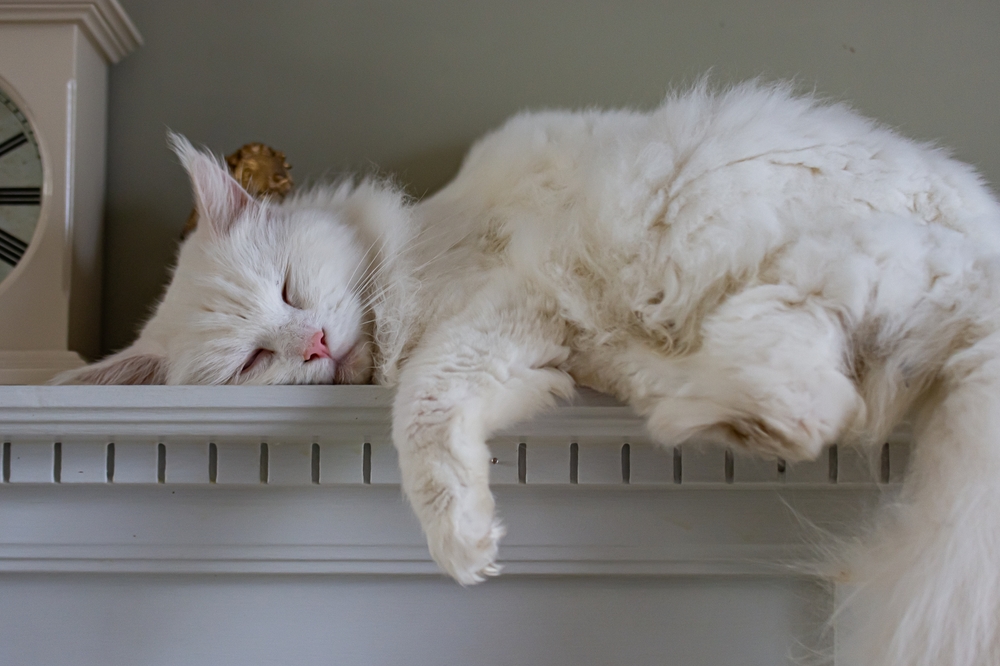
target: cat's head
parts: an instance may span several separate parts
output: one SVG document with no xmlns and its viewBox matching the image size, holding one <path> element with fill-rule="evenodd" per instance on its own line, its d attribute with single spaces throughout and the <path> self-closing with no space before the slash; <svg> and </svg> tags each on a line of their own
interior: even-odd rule
<svg viewBox="0 0 1000 666">
<path fill-rule="evenodd" d="M 184 137 L 172 136 L 170 141 L 191 179 L 199 221 L 196 231 L 183 243 L 171 282 L 152 316 L 132 346 L 103 360 L 56 378 L 58 383 L 117 384 L 228 384 L 367 383 L 372 375 L 369 316 L 362 293 L 367 272 L 369 244 L 360 231 L 345 220 L 352 192 L 350 186 L 280 204 L 253 199 L 229 174 L 219 160 L 192 147 Z"/>
</svg>

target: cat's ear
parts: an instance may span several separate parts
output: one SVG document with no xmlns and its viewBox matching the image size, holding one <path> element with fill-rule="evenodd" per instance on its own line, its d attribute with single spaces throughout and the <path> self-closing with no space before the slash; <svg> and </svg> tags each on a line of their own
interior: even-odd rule
<svg viewBox="0 0 1000 666">
<path fill-rule="evenodd" d="M 150 351 L 140 351 L 135 345 L 105 359 L 86 366 L 59 374 L 48 383 L 53 384 L 90 384 L 143 385 L 162 384 L 166 383 L 166 370 L 165 357 L 161 354 Z"/>
<path fill-rule="evenodd" d="M 235 223 L 247 209 L 258 204 L 233 177 L 217 158 L 198 150 L 181 134 L 168 133 L 168 142 L 181 161 L 191 180 L 196 206 L 199 217 L 199 223 L 207 225 L 214 233 L 221 236 L 229 233 Z"/>
</svg>

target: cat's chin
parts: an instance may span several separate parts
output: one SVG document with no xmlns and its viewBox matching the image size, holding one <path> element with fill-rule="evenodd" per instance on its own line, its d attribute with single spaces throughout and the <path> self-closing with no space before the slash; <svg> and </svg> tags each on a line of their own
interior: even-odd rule
<svg viewBox="0 0 1000 666">
<path fill-rule="evenodd" d="M 363 367 L 358 369 L 344 368 L 338 368 L 331 383 L 337 385 L 350 385 L 371 384 L 373 373 L 372 367 Z"/>
<path fill-rule="evenodd" d="M 373 373 L 372 358 L 367 343 L 359 342 L 344 355 L 337 364 L 332 381 L 333 384 L 370 384 Z"/>
</svg>

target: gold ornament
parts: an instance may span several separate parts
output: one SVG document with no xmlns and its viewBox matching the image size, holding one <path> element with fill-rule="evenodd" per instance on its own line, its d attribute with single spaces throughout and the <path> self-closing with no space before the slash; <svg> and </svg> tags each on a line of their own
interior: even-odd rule
<svg viewBox="0 0 1000 666">
<path fill-rule="evenodd" d="M 290 166 L 283 153 L 261 143 L 248 143 L 226 158 L 226 162 L 233 177 L 253 196 L 261 198 L 266 196 L 280 201 L 290 192 L 294 184 L 289 173 Z M 192 210 L 180 237 L 185 238 L 195 229 L 198 219 L 197 210 Z"/>
</svg>

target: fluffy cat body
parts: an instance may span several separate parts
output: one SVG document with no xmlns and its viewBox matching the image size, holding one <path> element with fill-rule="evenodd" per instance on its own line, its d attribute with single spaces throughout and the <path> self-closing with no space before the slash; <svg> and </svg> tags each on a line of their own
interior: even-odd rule
<svg viewBox="0 0 1000 666">
<path fill-rule="evenodd" d="M 1000 206 L 971 168 L 928 146 L 908 141 L 842 107 L 793 96 L 786 87 L 746 84 L 717 94 L 699 85 L 650 112 L 549 112 L 519 115 L 474 145 L 453 183 L 423 202 L 412 204 L 390 187 L 370 182 L 317 189 L 281 204 L 255 203 L 214 161 L 179 138 L 175 146 L 192 178 L 202 225 L 185 244 L 167 294 L 133 346 L 66 379 L 80 382 L 257 383 L 376 381 L 397 386 L 392 425 L 405 489 L 440 567 L 465 585 L 494 573 L 501 528 L 488 486 L 489 433 L 529 417 L 582 384 L 613 394 L 646 417 L 653 438 L 668 446 L 698 435 L 787 460 L 809 459 L 834 440 L 876 444 L 907 415 L 915 415 L 917 447 L 901 505 L 887 508 L 878 530 L 842 563 L 859 587 L 849 606 L 860 619 L 848 664 L 981 666 L 1000 663 L 1000 485 L 994 482 L 1000 458 Z"/>
</svg>

